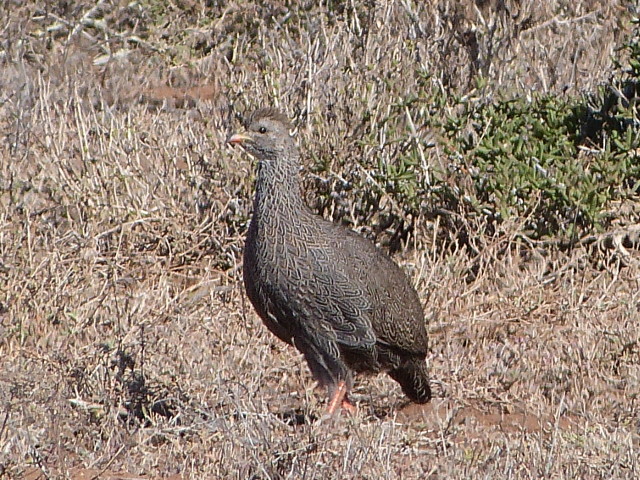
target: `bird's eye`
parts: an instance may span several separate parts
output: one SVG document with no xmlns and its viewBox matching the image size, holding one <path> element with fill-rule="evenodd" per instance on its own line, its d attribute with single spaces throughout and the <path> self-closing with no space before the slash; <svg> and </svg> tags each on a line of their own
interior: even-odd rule
<svg viewBox="0 0 640 480">
<path fill-rule="evenodd" d="M 258 131 L 262 134 L 266 133 L 267 130 L 266 127 L 262 126 L 263 127 L 260 127 Z"/>
</svg>

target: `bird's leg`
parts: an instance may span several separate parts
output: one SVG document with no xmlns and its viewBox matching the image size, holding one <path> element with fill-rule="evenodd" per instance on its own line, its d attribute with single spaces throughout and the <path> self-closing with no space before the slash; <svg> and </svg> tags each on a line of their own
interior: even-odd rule
<svg viewBox="0 0 640 480">
<path fill-rule="evenodd" d="M 357 409 L 355 405 L 351 403 L 346 394 L 343 400 L 342 399 L 341 407 L 351 415 L 355 415 L 357 411 Z"/>
<path fill-rule="evenodd" d="M 328 416 L 333 416 L 338 407 L 341 406 L 346 397 L 347 391 L 347 386 L 344 381 L 340 381 L 337 386 L 331 398 L 327 408 L 327 412 L 326 412 Z"/>
<path fill-rule="evenodd" d="M 355 414 L 357 408 L 349 401 L 347 394 L 347 385 L 345 381 L 340 381 L 337 387 L 330 400 L 329 404 L 327 408 L 327 416 L 333 416 L 339 406 L 341 407 L 351 414 Z"/>
</svg>

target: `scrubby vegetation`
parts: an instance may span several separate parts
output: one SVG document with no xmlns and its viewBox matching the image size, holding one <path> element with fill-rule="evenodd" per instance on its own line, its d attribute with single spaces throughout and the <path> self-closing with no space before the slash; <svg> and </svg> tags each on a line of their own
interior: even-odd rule
<svg viewBox="0 0 640 480">
<path fill-rule="evenodd" d="M 533 2 L 478 0 L 287 2 L 50 0 L 0 3 L 0 421 L 0 477 L 15 478 L 638 478 L 640 368 L 639 137 L 640 30 L 635 2 L 590 0 Z M 241 288 L 241 251 L 251 209 L 253 164 L 224 143 L 244 113 L 262 105 L 280 106 L 293 119 L 304 156 L 304 194 L 313 210 L 373 238 L 405 267 L 415 282 L 430 322 L 433 402 L 424 408 L 403 404 L 403 395 L 387 377 L 357 378 L 355 397 L 360 412 L 333 422 L 317 422 L 323 407 L 301 357 L 268 334 L 249 307 Z"/>
<path fill-rule="evenodd" d="M 484 78 L 478 77 L 478 87 L 463 95 L 434 86 L 428 76 L 418 78 L 415 92 L 390 105 L 387 114 L 374 123 L 362 140 L 358 166 L 366 169 L 366 175 L 353 187 L 368 200 L 360 213 L 365 224 L 378 209 L 382 196 L 392 196 L 401 207 L 391 223 L 404 225 L 405 219 L 454 212 L 468 220 L 475 219 L 493 230 L 506 220 L 522 219 L 522 233 L 533 239 L 556 239 L 568 244 L 576 243 L 581 237 L 606 230 L 620 213 L 612 211 L 613 202 L 636 199 L 640 191 L 640 120 L 636 103 L 639 94 L 637 20 L 633 18 L 634 32 L 618 51 L 627 59 L 613 74 L 591 92 L 569 95 L 546 92 L 535 92 L 526 96 L 505 92 L 492 92 Z M 439 141 L 444 151 L 438 164 L 429 163 L 427 151 Z M 362 148 L 367 146 L 390 150 L 387 155 L 366 155 Z M 421 137 L 415 134 L 417 130 L 429 130 L 432 134 Z"/>
</svg>

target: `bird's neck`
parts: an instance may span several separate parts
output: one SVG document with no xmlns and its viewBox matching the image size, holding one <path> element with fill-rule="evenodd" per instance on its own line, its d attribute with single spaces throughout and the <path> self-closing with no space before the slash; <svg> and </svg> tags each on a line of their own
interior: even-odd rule
<svg viewBox="0 0 640 480">
<path fill-rule="evenodd" d="M 253 206 L 253 225 L 266 224 L 282 216 L 287 216 L 292 219 L 296 218 L 299 212 L 303 212 L 306 208 L 302 199 L 300 190 L 299 163 L 297 156 L 275 161 L 261 160 L 258 165 L 258 169 Z"/>
</svg>

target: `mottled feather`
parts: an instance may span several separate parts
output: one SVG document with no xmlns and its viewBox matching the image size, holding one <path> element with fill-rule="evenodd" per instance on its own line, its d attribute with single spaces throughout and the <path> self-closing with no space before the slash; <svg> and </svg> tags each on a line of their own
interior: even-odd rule
<svg viewBox="0 0 640 480">
<path fill-rule="evenodd" d="M 300 194 L 298 149 L 289 133 L 291 125 L 286 116 L 273 108 L 258 109 L 246 118 L 244 134 L 231 138 L 231 143 L 241 143 L 245 150 L 259 161 L 253 206 L 253 214 L 245 246 L 243 272 L 246 291 L 251 302 L 267 327 L 280 339 L 298 348 L 304 355 L 316 380 L 333 392 L 340 381 L 352 386 L 352 372 L 386 372 L 401 384 L 403 390 L 414 402 L 427 402 L 431 396 L 425 359 L 427 351 L 426 324 L 417 294 L 402 270 L 372 243 L 351 231 L 327 221 L 313 214 L 304 203 Z"/>
</svg>

